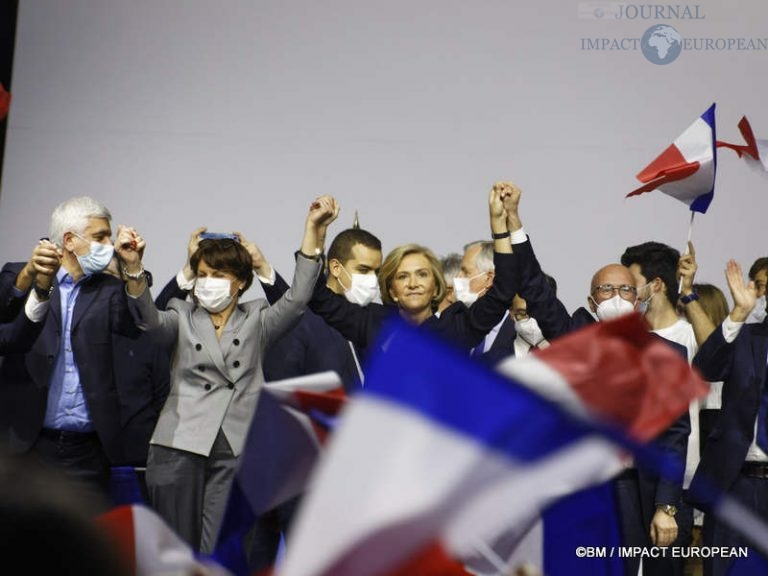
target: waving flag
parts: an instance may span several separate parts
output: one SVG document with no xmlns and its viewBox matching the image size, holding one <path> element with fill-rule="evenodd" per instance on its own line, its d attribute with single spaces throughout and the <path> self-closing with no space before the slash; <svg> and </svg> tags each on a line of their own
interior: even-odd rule
<svg viewBox="0 0 768 576">
<path fill-rule="evenodd" d="M 96 521 L 101 528 L 118 546 L 124 560 L 127 573 L 137 576 L 161 576 L 191 574 L 202 576 L 232 576 L 231 572 L 213 562 L 196 558 L 195 553 L 152 509 L 139 505 L 125 505 L 113 509 L 99 516 Z"/>
<path fill-rule="evenodd" d="M 649 336 L 640 316 L 635 315 L 612 322 L 599 324 L 563 339 L 571 353 L 580 348 L 579 361 L 571 371 L 567 362 L 556 362 L 559 341 L 547 349 L 548 358 L 525 357 L 511 380 L 489 370 L 413 328 L 400 327 L 388 341 L 387 351 L 371 360 L 364 391 L 349 406 L 314 477 L 278 575 L 287 576 L 400 574 L 407 564 L 415 575 L 422 560 L 451 557 L 463 561 L 480 557 L 496 562 L 492 547 L 498 537 L 522 536 L 544 507 L 562 496 L 605 481 L 621 468 L 622 452 L 612 440 L 632 444 L 595 419 L 595 413 L 630 427 L 639 438 L 652 436 L 685 411 L 691 399 L 706 389 L 678 354 Z M 659 399 L 654 383 L 646 382 L 652 373 L 664 380 L 657 385 L 677 390 L 669 399 L 678 406 L 663 418 L 651 405 Z M 593 411 L 573 399 L 594 396 L 593 389 L 600 388 L 605 401 Z M 629 388 L 657 394 L 655 401 L 640 400 L 638 407 L 623 406 L 639 398 L 621 392 Z M 660 359 L 669 370 L 649 372 L 647 367 Z M 546 388 L 559 406 L 529 389 Z M 589 560 L 579 559 L 581 568 L 589 570 Z M 568 381 L 579 383 L 575 394 Z M 561 552 L 575 559 L 573 549 Z"/>
<path fill-rule="evenodd" d="M 746 143 L 742 145 L 729 143 L 722 141 L 717 141 L 716 144 L 718 148 L 722 147 L 730 149 L 736 152 L 739 157 L 747 160 L 750 164 L 759 166 L 764 171 L 768 171 L 768 140 L 762 139 L 756 139 L 748 119 L 744 115 L 738 125 L 739 130 Z"/>
<path fill-rule="evenodd" d="M 266 384 L 253 418 L 235 479 L 232 486 L 213 557 L 238 576 L 250 574 L 253 568 L 264 568 L 250 565 L 244 543 L 248 534 L 260 516 L 300 495 L 314 466 L 327 435 L 327 423 L 340 412 L 346 400 L 340 378 L 335 372 L 325 372 Z"/>
<path fill-rule="evenodd" d="M 713 199 L 717 159 L 716 155 L 715 104 L 714 104 L 682 133 L 668 148 L 636 176 L 644 185 L 629 193 L 627 197 L 638 195 L 658 189 L 662 192 L 685 203 L 694 212 L 705 213 Z"/>
</svg>

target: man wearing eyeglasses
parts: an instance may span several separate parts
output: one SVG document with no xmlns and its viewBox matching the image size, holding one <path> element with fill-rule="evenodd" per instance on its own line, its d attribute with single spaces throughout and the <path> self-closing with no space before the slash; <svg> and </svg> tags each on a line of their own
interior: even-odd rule
<svg viewBox="0 0 768 576">
<path fill-rule="evenodd" d="M 641 303 L 636 280 L 629 268 L 621 264 L 613 263 L 600 268 L 593 276 L 587 301 L 589 310 L 581 306 L 571 315 L 549 286 L 537 260 L 530 241 L 523 228 L 518 212 L 520 193 L 517 189 L 517 202 L 513 204 L 508 218 L 514 256 L 520 285 L 517 293 L 527 301 L 527 313 L 536 318 L 544 336 L 551 340 L 594 322 L 610 320 L 635 311 Z M 660 479 L 643 469 L 629 466 L 613 480 L 613 487 L 618 505 L 618 515 L 623 546 L 670 546 L 678 536 L 678 528 L 674 515 L 682 500 L 682 474 L 673 481 Z M 656 446 L 681 461 L 685 461 L 690 422 L 686 412 L 653 441 Z M 624 558 L 625 574 L 637 574 L 640 567 L 640 558 Z M 644 559 L 644 575 L 666 574 L 665 568 L 656 566 Z M 666 341 L 685 357 L 686 351 L 681 345 Z"/>
</svg>

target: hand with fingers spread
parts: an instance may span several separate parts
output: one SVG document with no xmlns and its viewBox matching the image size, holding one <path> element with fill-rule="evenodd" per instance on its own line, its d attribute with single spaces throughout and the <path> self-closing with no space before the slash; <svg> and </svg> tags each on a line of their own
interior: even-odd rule
<svg viewBox="0 0 768 576">
<path fill-rule="evenodd" d="M 738 322 L 744 322 L 755 305 L 757 295 L 757 291 L 754 282 L 750 281 L 745 284 L 743 274 L 740 265 L 734 260 L 729 260 L 726 266 L 725 275 L 733 299 L 734 305 L 730 315 L 731 320 Z"/>
</svg>

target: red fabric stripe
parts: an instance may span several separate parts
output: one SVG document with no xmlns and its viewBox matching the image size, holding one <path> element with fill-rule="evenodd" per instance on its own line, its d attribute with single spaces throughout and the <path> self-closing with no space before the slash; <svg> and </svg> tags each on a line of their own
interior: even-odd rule
<svg viewBox="0 0 768 576">
<path fill-rule="evenodd" d="M 302 411 L 307 412 L 314 409 L 329 415 L 337 415 L 346 402 L 346 398 L 343 389 L 337 389 L 326 392 L 309 392 L 301 390 L 295 390 L 294 395 L 299 407 Z"/>
<path fill-rule="evenodd" d="M 740 145 L 728 143 L 721 141 L 716 141 L 716 147 L 722 147 L 734 150 L 740 158 L 745 154 L 756 160 L 759 160 L 759 154 L 757 144 L 750 124 L 745 115 L 739 122 L 738 127 L 747 145 Z"/>
<path fill-rule="evenodd" d="M 1 83 L 0 85 L 0 120 L 3 120 L 8 115 L 11 99 L 11 94 L 5 88 Z"/>
<path fill-rule="evenodd" d="M 449 557 L 439 542 L 435 542 L 426 548 L 419 551 L 408 559 L 396 569 L 386 573 L 386 576 L 466 576 L 471 574 L 464 569 L 462 564 Z"/>
<path fill-rule="evenodd" d="M 686 411 L 691 400 L 707 393 L 707 387 L 698 375 L 689 369 L 688 363 L 671 347 L 650 333 L 645 322 L 638 313 L 614 320 L 598 323 L 558 339 L 558 346 L 537 351 L 536 356 L 562 375 L 586 406 L 595 413 L 626 430 L 629 435 L 641 441 L 651 440 Z"/>
<path fill-rule="evenodd" d="M 97 517 L 96 520 L 97 525 L 104 529 L 111 540 L 115 542 L 119 553 L 122 557 L 128 573 L 135 574 L 136 570 L 135 541 L 135 531 L 133 511 L 133 507 L 129 505 L 125 505 L 113 509 Z"/>
<path fill-rule="evenodd" d="M 655 190 L 661 186 L 672 182 L 682 180 L 694 174 L 699 169 L 700 163 L 696 162 L 673 168 L 662 172 L 660 176 L 626 195 L 626 197 L 631 197 Z"/>
<path fill-rule="evenodd" d="M 636 176 L 640 182 L 647 183 L 658 178 L 671 170 L 674 170 L 690 164 L 683 156 L 675 144 L 671 145 L 639 173 Z"/>
</svg>

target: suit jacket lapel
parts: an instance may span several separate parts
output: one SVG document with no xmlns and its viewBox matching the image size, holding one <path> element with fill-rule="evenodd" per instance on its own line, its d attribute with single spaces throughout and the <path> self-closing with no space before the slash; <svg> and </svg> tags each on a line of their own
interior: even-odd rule
<svg viewBox="0 0 768 576">
<path fill-rule="evenodd" d="M 97 278 L 85 278 L 81 283 L 74 309 L 71 325 L 71 331 L 74 331 L 88 309 L 97 299 L 100 290 L 100 286 L 97 282 Z"/>
<path fill-rule="evenodd" d="M 221 373 L 229 378 L 229 374 L 214 326 L 207 311 L 198 306 L 194 310 L 192 314 L 192 328 L 200 339 L 211 360 Z"/>
</svg>

